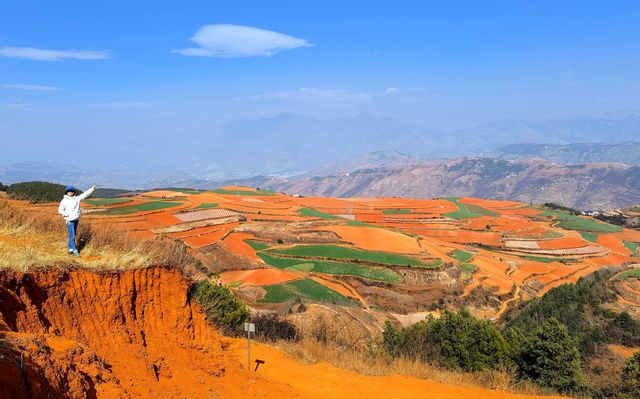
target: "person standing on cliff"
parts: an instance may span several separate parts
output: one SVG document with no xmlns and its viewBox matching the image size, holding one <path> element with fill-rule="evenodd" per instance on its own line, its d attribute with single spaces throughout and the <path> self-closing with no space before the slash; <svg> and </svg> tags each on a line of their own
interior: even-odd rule
<svg viewBox="0 0 640 399">
<path fill-rule="evenodd" d="M 95 182 L 93 186 L 78 196 L 76 190 L 73 186 L 67 186 L 65 189 L 65 194 L 58 207 L 58 213 L 62 215 L 66 224 L 68 232 L 68 253 L 78 257 L 80 256 L 79 252 L 76 246 L 76 235 L 78 224 L 82 211 L 80 206 L 80 202 L 92 194 L 96 187 Z"/>
</svg>

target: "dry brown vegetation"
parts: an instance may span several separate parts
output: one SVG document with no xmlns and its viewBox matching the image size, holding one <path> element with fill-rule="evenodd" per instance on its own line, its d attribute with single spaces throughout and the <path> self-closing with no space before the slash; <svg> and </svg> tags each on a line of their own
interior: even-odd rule
<svg viewBox="0 0 640 399">
<path fill-rule="evenodd" d="M 179 241 L 158 237 L 148 240 L 139 240 L 131 238 L 129 234 L 120 230 L 108 223 L 92 223 L 84 218 L 79 225 L 78 238 L 83 257 L 78 258 L 70 257 L 66 252 L 67 231 L 63 219 L 58 216 L 26 208 L 27 203 L 0 198 L 0 264 L 0 269 L 10 269 L 24 272 L 35 268 L 46 267 L 62 267 L 73 266 L 96 270 L 126 270 L 153 265 L 164 266 L 174 265 L 189 266 L 195 262 L 185 245 Z"/>
</svg>

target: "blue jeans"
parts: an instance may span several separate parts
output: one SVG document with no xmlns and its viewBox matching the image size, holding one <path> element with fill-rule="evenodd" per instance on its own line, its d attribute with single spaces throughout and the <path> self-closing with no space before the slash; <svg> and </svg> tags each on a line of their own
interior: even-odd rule
<svg viewBox="0 0 640 399">
<path fill-rule="evenodd" d="M 76 221 L 67 221 L 66 224 L 68 231 L 69 236 L 68 241 L 68 251 L 77 251 L 75 240 L 76 238 L 76 233 L 79 220 L 74 220 Z"/>
</svg>

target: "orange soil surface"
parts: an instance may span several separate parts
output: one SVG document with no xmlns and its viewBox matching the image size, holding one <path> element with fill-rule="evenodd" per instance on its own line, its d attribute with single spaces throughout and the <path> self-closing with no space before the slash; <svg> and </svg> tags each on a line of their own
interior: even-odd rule
<svg viewBox="0 0 640 399">
<path fill-rule="evenodd" d="M 578 248 L 588 246 L 590 243 L 578 237 L 567 237 L 569 236 L 559 239 L 539 240 L 538 244 L 541 249 L 555 249 Z"/>
<path fill-rule="evenodd" d="M 608 347 L 611 351 L 625 358 L 630 358 L 635 353 L 639 351 L 640 351 L 640 347 L 627 347 L 619 345 L 613 344 L 609 344 Z"/>
<path fill-rule="evenodd" d="M 249 376 L 236 359 L 223 350 L 220 337 L 207 321 L 198 306 L 189 301 L 187 295 L 188 284 L 175 269 L 150 268 L 115 274 L 94 274 L 88 271 L 54 271 L 29 274 L 0 272 L 0 338 L 8 342 L 11 355 L 18 358 L 22 355 L 27 373 L 21 377 L 19 365 L 0 358 L 0 397 L 5 398 L 150 398 L 197 398 L 218 397 L 283 398 L 300 397 L 293 389 L 285 384 L 270 381 L 258 375 Z"/>
<path fill-rule="evenodd" d="M 223 239 L 223 242 L 231 252 L 252 260 L 259 261 L 261 260 L 256 254 L 255 250 L 244 241 L 246 239 L 250 239 L 255 238 L 253 235 L 239 232 L 234 232 L 229 235 Z"/>
<path fill-rule="evenodd" d="M 189 194 L 181 192 L 166 190 L 156 190 L 154 191 L 150 191 L 143 194 L 144 197 L 162 198 L 166 198 L 183 197 L 188 196 Z"/>
<path fill-rule="evenodd" d="M 499 391 L 480 388 L 444 384 L 433 380 L 426 380 L 397 375 L 381 376 L 365 376 L 351 371 L 340 369 L 326 363 L 303 365 L 288 357 L 278 349 L 262 344 L 254 344 L 252 348 L 252 355 L 261 360 L 265 360 L 265 364 L 261 365 L 256 373 L 267 380 L 288 385 L 302 397 L 308 399 L 378 398 L 410 399 L 421 398 L 455 399 L 470 398 L 499 399 L 523 398 L 534 399 L 554 399 L 550 396 L 539 397 L 511 394 Z M 224 341 L 239 361 L 246 361 L 246 340 L 225 338 Z"/>
<path fill-rule="evenodd" d="M 453 231 L 453 235 L 449 237 L 441 237 L 440 240 L 448 241 L 465 244 L 468 243 L 480 243 L 493 246 L 501 246 L 501 236 L 499 233 L 491 232 L 480 232 L 460 230 L 458 231 Z"/>
<path fill-rule="evenodd" d="M 200 235 L 220 230 L 220 225 L 215 225 L 213 226 L 208 226 L 196 228 L 189 230 L 178 232 L 173 233 L 169 233 L 168 236 L 175 238 L 183 238 Z"/>
<path fill-rule="evenodd" d="M 222 272 L 220 277 L 223 284 L 240 283 L 243 285 L 253 285 L 257 286 L 277 284 L 298 279 L 300 278 L 300 275 L 287 271 L 274 268 L 267 268 L 263 269 L 260 269 L 237 271 Z"/>
<path fill-rule="evenodd" d="M 318 228 L 320 230 L 331 231 L 335 233 L 343 240 L 363 249 L 413 254 L 420 253 L 422 250 L 415 238 L 389 230 L 371 227 L 349 226 L 329 226 Z"/>
<path fill-rule="evenodd" d="M 190 247 L 195 249 L 214 244 L 220 240 L 234 228 L 239 224 L 235 223 L 232 223 L 224 225 L 216 226 L 220 229 L 211 232 L 196 236 L 186 237 L 181 240 Z"/>
<path fill-rule="evenodd" d="M 622 242 L 618 237 L 611 235 L 606 234 L 602 234 L 598 236 L 597 243 L 620 254 L 626 255 L 628 256 L 632 255 L 630 250 L 624 246 Z"/>
</svg>

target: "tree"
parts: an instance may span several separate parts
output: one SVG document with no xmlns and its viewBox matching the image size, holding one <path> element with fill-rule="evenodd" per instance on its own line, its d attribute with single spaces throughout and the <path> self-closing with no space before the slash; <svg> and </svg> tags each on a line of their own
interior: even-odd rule
<svg viewBox="0 0 640 399">
<path fill-rule="evenodd" d="M 8 187 L 8 186 L 5 185 L 0 182 L 0 191 L 7 191 Z"/>
<path fill-rule="evenodd" d="M 621 378 L 621 390 L 624 395 L 628 395 L 627 398 L 640 398 L 640 351 L 635 353 L 628 361 L 625 368 L 623 370 Z"/>
<path fill-rule="evenodd" d="M 552 317 L 536 328 L 530 336 L 520 342 L 521 348 L 515 348 L 515 359 L 521 376 L 529 379 L 542 386 L 549 387 L 562 392 L 573 392 L 582 390 L 585 386 L 585 381 L 580 368 L 580 354 L 578 350 L 577 343 L 569 334 L 567 327 Z"/>
</svg>

